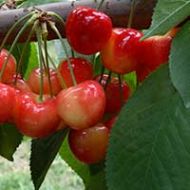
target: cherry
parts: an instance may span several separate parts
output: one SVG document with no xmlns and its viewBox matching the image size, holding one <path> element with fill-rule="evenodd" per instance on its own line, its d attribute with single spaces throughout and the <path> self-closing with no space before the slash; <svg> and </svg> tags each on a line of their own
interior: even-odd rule
<svg viewBox="0 0 190 190">
<path fill-rule="evenodd" d="M 8 122 L 11 121 L 12 115 L 13 103 L 15 99 L 15 95 L 16 93 L 15 89 L 5 84 L 0 83 L 0 123 Z"/>
<path fill-rule="evenodd" d="M 153 36 L 149 38 L 148 38 L 141 42 L 141 45 L 139 49 L 139 64 L 137 69 L 136 70 L 138 81 L 143 81 L 150 73 L 154 71 L 162 64 L 168 63 L 169 56 L 172 39 L 172 36 L 175 35 L 171 32 L 163 36 Z"/>
<path fill-rule="evenodd" d="M 87 54 L 85 55 L 93 54 L 101 50 L 105 44 L 109 39 L 111 35 L 112 27 L 112 23 L 110 18 L 105 14 L 94 9 L 86 7 L 77 7 L 70 13 L 67 19 L 66 24 L 66 36 L 72 48 L 76 51 L 82 54 Z"/>
<path fill-rule="evenodd" d="M 96 163 L 101 161 L 105 156 L 108 143 L 109 135 L 109 129 L 102 124 L 98 124 L 93 127 L 81 130 L 71 130 L 69 134 L 69 143 L 71 151 L 72 151 L 76 158 L 85 163 L 90 164 Z"/>
<path fill-rule="evenodd" d="M 35 138 L 44 137 L 49 135 L 56 131 L 58 126 L 59 126 L 60 120 L 60 119 L 57 114 L 56 109 L 56 99 L 54 98 L 48 99 L 43 102 L 37 102 L 35 99 L 36 96 L 32 93 L 26 93 L 18 92 L 15 99 L 13 114 L 15 123 L 19 131 L 24 135 L 29 136 Z"/>
<path fill-rule="evenodd" d="M 32 92 L 26 81 L 19 75 L 18 76 L 15 74 L 12 79 L 6 82 L 6 84 L 7 84 L 13 87 L 18 90 L 22 91 L 23 92 Z"/>
<path fill-rule="evenodd" d="M 91 80 L 93 77 L 93 68 L 91 63 L 85 59 L 81 58 L 70 58 L 70 62 L 72 66 L 75 77 L 77 84 L 78 84 L 86 80 Z M 58 68 L 64 80 L 67 87 L 70 87 L 74 85 L 72 79 L 69 68 L 67 60 L 63 60 L 59 65 L 59 67 Z"/>
<path fill-rule="evenodd" d="M 138 65 L 138 62 L 136 53 L 140 45 L 140 39 L 143 35 L 142 33 L 134 29 L 128 28 L 129 29 L 121 28 L 117 28 L 113 29 L 112 34 L 109 40 L 103 48 L 100 53 L 102 64 L 108 69 L 116 73 L 123 74 L 131 72 L 136 70 L 136 66 Z"/>
<path fill-rule="evenodd" d="M 2 82 L 6 82 L 10 80 L 16 72 L 16 61 L 14 57 L 13 58 L 13 54 L 12 56 L 11 54 L 9 58 L 3 74 L 1 80 Z M 2 49 L 0 53 L 0 70 L 2 70 L 4 64 L 6 63 L 9 53 L 6 49 Z"/>
<path fill-rule="evenodd" d="M 35 68 L 30 74 L 28 79 L 27 82 L 32 91 L 38 94 L 40 94 L 40 87 L 41 73 L 40 68 Z M 56 71 L 55 71 L 52 69 L 49 70 L 51 83 L 52 87 L 52 91 L 53 95 L 57 95 L 61 90 L 62 89 L 60 84 L 59 81 Z M 50 88 L 48 77 L 47 71 L 44 70 L 42 73 L 43 75 L 43 93 L 45 94 L 49 94 L 51 93 Z"/>
<path fill-rule="evenodd" d="M 106 85 L 108 79 L 108 75 L 104 74 L 101 81 L 102 86 L 105 88 L 106 100 L 106 107 L 105 112 L 108 113 L 115 113 L 119 112 L 122 106 L 128 99 L 131 93 L 131 89 L 130 88 L 127 84 L 126 82 L 122 81 L 121 86 L 120 88 L 120 84 L 118 78 L 114 77 L 112 77 L 110 82 Z M 96 79 L 98 81 L 100 80 L 101 76 L 97 76 Z M 121 93 L 122 91 L 122 95 Z"/>
<path fill-rule="evenodd" d="M 63 90 L 58 94 L 57 99 L 57 111 L 59 115 L 64 121 L 67 125 L 74 129 L 82 129 L 90 127 L 96 124 L 102 117 L 104 113 L 105 105 L 105 96 L 104 91 L 101 85 L 97 82 L 92 80 L 88 80 L 77 85 Z"/>
</svg>

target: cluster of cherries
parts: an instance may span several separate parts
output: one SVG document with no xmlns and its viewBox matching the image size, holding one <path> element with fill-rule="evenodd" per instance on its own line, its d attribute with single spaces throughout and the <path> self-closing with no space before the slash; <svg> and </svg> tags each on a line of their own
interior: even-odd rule
<svg viewBox="0 0 190 190">
<path fill-rule="evenodd" d="M 9 122 L 14 123 L 20 132 L 25 135 L 35 138 L 45 137 L 57 131 L 66 127 L 70 127 L 69 136 L 68 138 L 70 147 L 75 156 L 81 161 L 89 164 L 101 161 L 105 156 L 110 130 L 122 106 L 128 99 L 131 94 L 131 89 L 125 81 L 121 81 L 116 77 L 111 77 L 105 73 L 98 76 L 93 76 L 93 66 L 90 62 L 83 58 L 79 58 L 71 57 L 61 62 L 56 70 L 44 68 L 43 70 L 37 68 L 32 71 L 26 81 L 16 71 L 16 61 L 12 55 L 8 56 L 8 52 L 4 49 L 0 53 L 0 68 L 2 72 L 0 74 L 1 79 L 0 88 L 0 122 L 3 123 Z M 66 23 L 66 37 L 71 47 L 77 52 L 86 55 L 94 54 L 99 52 L 102 63 L 104 67 L 113 72 L 121 75 L 135 71 L 139 82 L 143 80 L 150 73 L 156 69 L 159 65 L 167 62 L 172 38 L 175 32 L 171 32 L 163 36 L 155 36 L 142 41 L 140 40 L 143 35 L 141 32 L 130 28 L 112 28 L 112 23 L 110 18 L 105 14 L 94 9 L 86 7 L 78 7 L 69 14 Z M 71 71 L 71 66 L 74 77 L 74 81 Z M 43 98 L 39 95 L 43 92 Z"/>
</svg>

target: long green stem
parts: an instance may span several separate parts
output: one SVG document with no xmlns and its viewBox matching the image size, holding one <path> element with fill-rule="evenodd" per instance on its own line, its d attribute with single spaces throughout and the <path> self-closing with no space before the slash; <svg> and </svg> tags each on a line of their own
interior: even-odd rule
<svg viewBox="0 0 190 190">
<path fill-rule="evenodd" d="M 49 61 L 50 59 L 51 64 L 56 71 L 56 73 L 57 73 L 60 80 L 61 86 L 63 89 L 66 89 L 67 87 L 64 79 L 59 70 L 56 66 L 52 58 L 49 54 L 49 52 L 47 52 L 48 56 Z"/>
<path fill-rule="evenodd" d="M 0 81 L 2 78 L 2 76 L 4 72 L 7 65 L 9 58 L 10 60 L 11 53 L 13 50 L 13 49 L 15 46 L 18 40 L 21 35 L 29 25 L 33 24 L 37 17 L 37 15 L 33 15 L 26 23 L 21 29 L 16 36 L 13 42 L 9 51 L 9 53 L 4 63 L 3 64 L 2 69 L 0 73 Z"/>
<path fill-rule="evenodd" d="M 134 15 L 135 9 L 136 4 L 135 6 L 135 0 L 131 0 L 130 14 L 129 15 L 128 23 L 127 27 L 130 28 L 132 25 Z"/>
<path fill-rule="evenodd" d="M 69 53 L 68 55 L 67 47 L 66 47 L 62 37 L 60 33 L 56 27 L 54 22 L 48 22 L 53 31 L 54 31 L 60 40 L 63 48 L 64 49 L 68 64 L 68 65 L 70 72 L 71 76 L 74 86 L 77 85 L 76 79 L 74 73 L 71 62 L 69 58 Z"/>
<path fill-rule="evenodd" d="M 17 65 L 17 66 L 16 77 L 21 69 L 21 67 L 24 56 L 26 50 L 32 36 L 34 32 L 36 27 L 37 27 L 37 26 L 39 22 L 37 21 L 39 20 L 35 21 L 30 32 L 26 41 L 23 47 L 20 57 L 19 61 Z M 16 85 L 16 80 L 15 83 Z"/>
<path fill-rule="evenodd" d="M 38 45 L 39 53 L 40 69 L 40 93 L 39 100 L 42 101 L 43 101 L 43 79 L 44 81 L 43 74 L 43 60 L 42 45 L 42 37 L 41 32 L 39 27 L 36 28 L 36 33 Z"/>
<path fill-rule="evenodd" d="M 26 19 L 34 14 L 34 12 L 32 12 L 24 16 L 15 23 L 14 23 L 5 36 L 2 42 L 0 47 L 0 51 L 1 51 L 8 39 L 12 32 L 18 27 L 20 23 L 24 21 Z"/>
<path fill-rule="evenodd" d="M 63 89 L 67 88 L 65 81 L 59 70 L 56 66 L 53 60 L 50 56 L 48 52 L 48 58 L 50 61 L 52 65 L 56 71 L 60 80 L 61 86 Z"/>
<path fill-rule="evenodd" d="M 48 55 L 47 40 L 48 32 L 47 27 L 47 23 L 45 22 L 46 23 L 42 23 L 42 32 L 44 43 L 45 58 L 46 68 L 47 68 L 46 72 L 47 70 L 48 79 L 50 94 L 52 98 L 53 96 L 53 90 L 51 80 L 50 72 L 49 63 Z"/>
<path fill-rule="evenodd" d="M 98 4 L 97 9 L 98 10 L 100 10 L 105 0 L 100 0 L 102 1 Z"/>
<path fill-rule="evenodd" d="M 54 12 L 50 11 L 48 13 L 49 16 L 53 16 L 54 17 L 58 20 L 64 25 L 65 25 L 65 21 L 64 20 L 61 16 Z"/>
</svg>

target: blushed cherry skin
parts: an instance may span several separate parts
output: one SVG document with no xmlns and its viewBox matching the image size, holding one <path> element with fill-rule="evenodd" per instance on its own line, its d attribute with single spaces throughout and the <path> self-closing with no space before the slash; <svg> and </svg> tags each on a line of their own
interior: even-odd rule
<svg viewBox="0 0 190 190">
<path fill-rule="evenodd" d="M 8 122 L 12 120 L 12 113 L 13 105 L 15 98 L 16 90 L 10 86 L 6 85 L 7 84 L 0 83 L 0 123 Z"/>
<path fill-rule="evenodd" d="M 24 135 L 34 138 L 46 137 L 56 131 L 58 126 L 60 122 L 60 119 L 57 114 L 56 109 L 56 102 L 55 98 L 47 99 L 43 102 L 37 102 L 35 98 L 36 98 L 36 95 L 30 93 L 26 93 L 18 92 L 15 99 L 13 114 L 14 119 L 16 126 L 20 132 Z"/>
<path fill-rule="evenodd" d="M 19 74 L 17 75 L 15 74 L 12 79 L 6 82 L 6 84 L 7 84 L 15 88 L 16 89 L 21 91 L 22 92 L 28 92 L 32 93 L 32 91 L 25 80 L 23 79 L 22 78 Z"/>
<path fill-rule="evenodd" d="M 88 80 L 77 85 L 61 91 L 57 96 L 57 110 L 58 114 L 64 121 L 68 126 L 74 129 L 78 130 L 90 127 L 96 124 L 102 117 L 104 113 L 105 107 L 105 94 L 103 89 L 101 85 L 97 82 L 92 80 Z"/>
<path fill-rule="evenodd" d="M 153 36 L 144 40 L 141 42 L 141 46 L 139 49 L 139 53 L 138 59 L 139 57 L 139 62 L 138 66 L 136 70 L 137 76 L 138 81 L 140 82 L 144 80 L 148 75 L 157 69 L 160 65 L 168 63 L 170 50 L 171 46 L 172 38 L 174 34 L 175 30 L 174 32 L 170 32 L 165 35 L 161 36 Z"/>
<path fill-rule="evenodd" d="M 98 124 L 93 127 L 81 130 L 71 130 L 69 134 L 69 143 L 71 151 L 72 151 L 76 158 L 82 162 L 89 164 L 93 164 L 99 162 L 104 159 L 106 152 L 107 147 L 109 138 L 109 129 L 102 124 Z"/>
<path fill-rule="evenodd" d="M 89 55 L 89 54 L 93 54 L 101 50 L 102 48 L 109 39 L 111 35 L 112 27 L 112 23 L 110 18 L 105 14 L 94 9 L 86 7 L 77 7 L 69 14 L 67 19 L 66 22 L 66 36 L 72 48 L 76 51 L 82 54 Z"/>
<path fill-rule="evenodd" d="M 100 53 L 100 58 L 101 56 L 102 63 L 105 67 L 111 71 L 119 74 L 123 74 L 131 72 L 136 70 L 137 64 L 138 66 L 137 54 L 140 43 L 140 39 L 143 35 L 141 32 L 134 29 L 128 28 L 115 28 L 112 30 L 112 34 L 109 40 L 103 48 Z"/>
<path fill-rule="evenodd" d="M 110 82 L 106 85 L 106 81 L 108 80 L 108 75 L 106 74 L 104 74 L 101 81 L 101 85 L 103 86 L 105 90 L 106 98 L 106 107 L 105 112 L 108 113 L 118 113 L 125 102 L 127 102 L 127 101 L 131 94 L 131 90 L 127 83 L 124 81 L 123 80 L 121 85 L 122 91 L 122 95 L 121 97 L 120 90 L 120 86 L 118 78 L 114 77 L 111 78 Z M 101 76 L 97 76 L 96 79 L 96 81 L 99 81 Z M 105 89 L 105 85 L 106 87 Z"/>
<path fill-rule="evenodd" d="M 16 72 L 16 60 L 13 55 L 9 55 L 11 56 L 9 58 L 3 74 L 1 79 L 1 83 L 2 81 L 3 83 L 8 81 L 13 78 L 13 76 Z M 2 70 L 3 66 L 6 61 L 8 57 L 9 52 L 5 49 L 2 49 L 0 53 L 0 70 Z"/>
<path fill-rule="evenodd" d="M 40 68 L 35 68 L 30 74 L 28 79 L 27 82 L 29 86 L 34 93 L 40 94 L 40 81 L 41 75 Z M 51 82 L 52 87 L 52 91 L 53 95 L 57 95 L 61 90 L 62 88 L 57 75 L 56 71 L 52 69 L 49 69 Z M 43 93 L 46 94 L 50 94 L 50 88 L 49 84 L 47 71 L 44 70 L 43 73 Z"/>
<path fill-rule="evenodd" d="M 81 83 L 82 82 L 87 80 L 91 80 L 93 77 L 93 67 L 91 63 L 85 59 L 83 58 L 70 58 L 70 62 L 72 66 L 75 77 L 77 84 Z M 67 87 L 70 87 L 74 85 L 72 79 L 69 68 L 67 60 L 63 60 L 59 65 L 58 68 L 60 72 L 60 73 L 64 80 Z"/>
</svg>

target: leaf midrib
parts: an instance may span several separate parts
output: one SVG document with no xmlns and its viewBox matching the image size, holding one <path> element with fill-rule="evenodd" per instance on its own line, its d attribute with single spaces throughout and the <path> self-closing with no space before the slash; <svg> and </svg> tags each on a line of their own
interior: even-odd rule
<svg viewBox="0 0 190 190">
<path fill-rule="evenodd" d="M 148 37 L 150 35 L 151 35 L 152 32 L 158 28 L 164 23 L 168 21 L 170 17 L 174 16 L 177 12 L 184 9 L 184 8 L 190 4 L 190 1 L 187 2 L 183 5 L 181 6 L 173 12 L 166 17 L 165 16 L 165 20 L 164 18 L 160 23 L 159 21 L 159 24 L 152 28 L 153 29 L 149 32 L 147 32 L 147 35 L 146 33 L 142 39 L 144 39 Z"/>
</svg>

